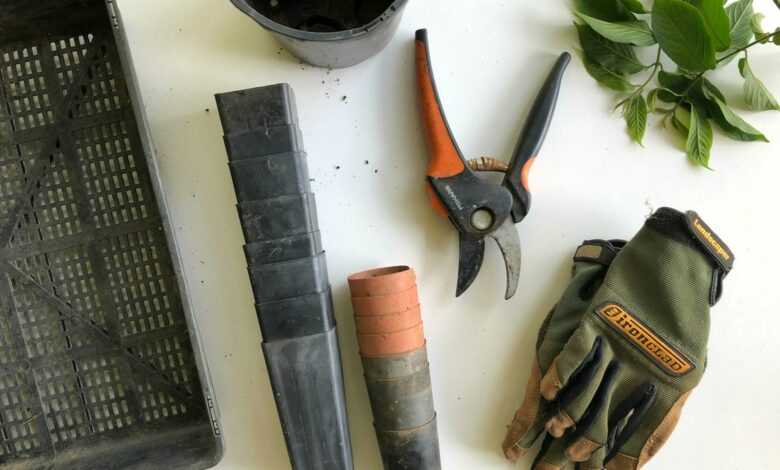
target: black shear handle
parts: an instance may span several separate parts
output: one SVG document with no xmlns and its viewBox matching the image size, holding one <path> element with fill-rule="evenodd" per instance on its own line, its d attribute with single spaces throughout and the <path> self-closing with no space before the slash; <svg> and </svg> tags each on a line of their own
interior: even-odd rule
<svg viewBox="0 0 780 470">
<path fill-rule="evenodd" d="M 524 219 L 530 209 L 531 201 L 531 196 L 528 182 L 530 170 L 541 149 L 552 120 L 560 89 L 564 72 L 572 57 L 567 51 L 560 55 L 537 97 L 531 111 L 516 148 L 506 177 L 505 184 L 512 192 L 516 202 L 512 212 L 513 222 L 518 223 Z"/>
</svg>

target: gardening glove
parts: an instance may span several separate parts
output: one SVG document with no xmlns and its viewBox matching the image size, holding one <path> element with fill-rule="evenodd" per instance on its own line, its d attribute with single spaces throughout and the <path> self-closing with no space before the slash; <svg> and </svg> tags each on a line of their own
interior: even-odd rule
<svg viewBox="0 0 780 470">
<path fill-rule="evenodd" d="M 565 467 L 569 461 L 582 463 L 580 469 L 634 470 L 640 468 L 659 451 L 674 429 L 690 392 L 700 381 L 705 369 L 710 320 L 708 311 L 720 298 L 724 278 L 733 267 L 734 255 L 722 241 L 693 211 L 686 214 L 664 207 L 650 217 L 637 235 L 618 254 L 577 328 L 541 380 L 540 393 L 545 400 L 559 404 L 558 414 L 546 422 L 550 437 L 544 444 L 534 468 L 538 470 L 556 470 Z"/>
<path fill-rule="evenodd" d="M 597 290 L 600 286 L 612 261 L 625 242 L 618 241 L 593 240 L 584 242 L 575 253 L 571 280 L 559 301 L 548 314 L 539 331 L 536 348 L 536 355 L 526 390 L 525 398 L 520 408 L 516 412 L 503 444 L 503 449 L 507 458 L 514 461 L 525 455 L 536 440 L 545 430 L 545 426 L 554 427 L 559 424 L 549 421 L 558 414 L 559 403 L 548 402 L 541 397 L 540 386 L 542 376 L 547 373 L 556 358 L 580 323 Z M 576 394 L 576 389 L 569 393 L 560 393 L 558 399 L 565 402 L 568 395 Z"/>
</svg>

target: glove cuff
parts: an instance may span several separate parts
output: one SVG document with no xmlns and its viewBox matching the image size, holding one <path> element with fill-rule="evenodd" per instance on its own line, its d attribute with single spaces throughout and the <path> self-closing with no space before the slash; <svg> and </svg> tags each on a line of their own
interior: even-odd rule
<svg viewBox="0 0 780 470">
<path fill-rule="evenodd" d="M 588 262 L 598 264 L 609 267 L 614 259 L 627 242 L 623 240 L 603 240 L 597 239 L 584 241 L 578 248 L 573 258 L 574 262 Z"/>
<path fill-rule="evenodd" d="M 734 254 L 721 238 L 706 224 L 696 212 L 690 211 L 683 213 L 672 208 L 664 207 L 656 211 L 646 222 L 645 226 L 653 229 L 686 246 L 703 254 L 713 267 L 713 277 L 710 295 L 710 305 L 715 305 L 722 295 L 722 288 L 723 280 L 733 267 L 734 259 Z"/>
</svg>

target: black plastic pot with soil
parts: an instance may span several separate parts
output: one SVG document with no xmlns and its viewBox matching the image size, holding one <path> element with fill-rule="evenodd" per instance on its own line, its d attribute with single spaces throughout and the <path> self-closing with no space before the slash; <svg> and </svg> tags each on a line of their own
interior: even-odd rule
<svg viewBox="0 0 780 470">
<path fill-rule="evenodd" d="M 398 28 L 407 0 L 231 0 L 234 5 L 270 32 L 291 52 L 303 61 L 316 66 L 338 68 L 348 67 L 360 63 L 381 51 L 389 42 Z"/>
</svg>

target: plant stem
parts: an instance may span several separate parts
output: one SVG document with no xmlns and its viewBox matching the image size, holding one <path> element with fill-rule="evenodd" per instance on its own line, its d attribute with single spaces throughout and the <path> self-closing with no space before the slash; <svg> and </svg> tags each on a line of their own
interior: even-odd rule
<svg viewBox="0 0 780 470">
<path fill-rule="evenodd" d="M 657 54 L 655 61 L 652 65 L 652 70 L 650 74 L 646 80 L 633 91 L 631 95 L 617 103 L 615 109 L 621 106 L 628 101 L 644 91 L 644 89 L 652 80 L 655 77 L 658 70 L 662 65 L 660 60 L 661 56 L 661 49 L 659 45 L 658 49 Z"/>
<path fill-rule="evenodd" d="M 728 59 L 737 54 L 748 49 L 749 48 L 768 39 L 772 38 L 780 33 L 780 31 L 774 31 L 776 32 L 766 34 L 743 47 L 735 50 L 723 57 L 717 60 L 716 64 Z"/>
</svg>

